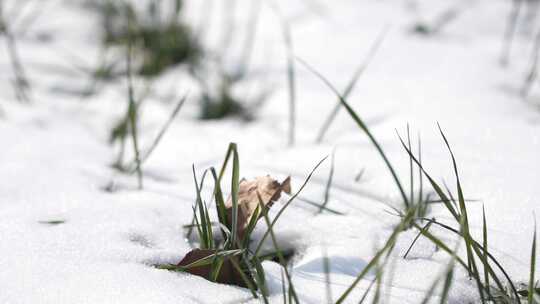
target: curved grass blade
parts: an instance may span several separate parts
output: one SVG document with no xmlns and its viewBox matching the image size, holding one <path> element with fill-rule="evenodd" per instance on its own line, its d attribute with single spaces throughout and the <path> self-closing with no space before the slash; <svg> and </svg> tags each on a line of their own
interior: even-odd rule
<svg viewBox="0 0 540 304">
<path fill-rule="evenodd" d="M 332 83 L 328 80 L 320 73 L 300 58 L 296 57 L 297 60 L 316 76 L 338 97 L 341 103 L 346 109 L 352 118 L 357 124 L 366 134 L 382 158 L 393 178 L 395 183 L 398 188 L 404 203 L 406 208 L 408 208 L 410 204 L 407 196 L 396 172 L 386 155 L 384 151 L 367 126 L 364 122 L 356 113 L 350 106 L 343 96 L 339 93 Z"/>
<path fill-rule="evenodd" d="M 264 208 L 264 204 L 259 192 L 257 194 L 259 201 L 259 205 L 262 210 L 262 215 L 267 225 L 271 238 L 274 248 L 276 251 L 280 263 L 283 267 L 286 276 L 289 283 L 289 291 L 296 304 L 300 304 L 299 300 L 292 282 L 291 276 L 287 268 L 286 262 L 280 249 L 277 243 L 277 240 L 272 228 L 272 223 L 271 223 L 266 210 Z"/>
<path fill-rule="evenodd" d="M 535 276 L 536 254 L 536 221 L 535 219 L 534 230 L 533 239 L 531 252 L 530 273 L 529 283 L 528 290 L 528 304 L 532 304 L 536 303 L 535 296 L 534 298 L 535 290 Z"/>
<path fill-rule="evenodd" d="M 344 99 L 347 99 L 354 89 L 358 81 L 363 74 L 378 51 L 388 31 L 388 28 L 385 28 L 378 36 L 371 47 L 367 56 L 359 67 L 358 67 L 342 95 Z M 326 133 L 337 116 L 342 106 L 341 102 L 339 98 L 336 104 L 326 119 L 317 136 L 316 141 L 318 143 L 322 142 Z"/>
<path fill-rule="evenodd" d="M 271 230 L 270 229 L 274 227 L 275 224 L 280 217 L 286 209 L 296 198 L 304 188 L 307 184 L 316 170 L 327 158 L 328 157 L 324 157 L 313 169 L 297 192 L 287 201 L 283 207 L 279 210 L 274 219 L 273 219 L 269 228 L 265 233 L 259 242 L 259 243 L 254 252 L 254 255 L 258 255 L 259 251 L 260 251 L 265 240 L 268 236 L 269 235 Z"/>
<path fill-rule="evenodd" d="M 335 164 L 335 148 L 332 152 L 331 157 L 331 165 L 327 182 L 324 195 L 324 200 L 317 213 L 319 214 L 323 212 L 323 210 L 325 210 L 329 200 L 330 194 L 330 190 L 332 186 L 333 176 L 334 176 Z"/>
</svg>

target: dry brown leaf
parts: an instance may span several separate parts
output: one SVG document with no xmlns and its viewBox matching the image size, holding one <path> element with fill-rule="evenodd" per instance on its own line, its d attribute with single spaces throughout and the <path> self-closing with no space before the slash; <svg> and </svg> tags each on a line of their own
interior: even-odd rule
<svg viewBox="0 0 540 304">
<path fill-rule="evenodd" d="M 231 259 L 239 260 L 235 257 L 225 257 L 223 264 L 215 282 L 225 284 L 234 285 L 242 287 L 247 287 L 241 275 L 233 265 Z M 178 266 L 185 266 L 204 258 L 215 254 L 217 250 L 205 249 L 192 249 L 178 264 Z M 212 264 L 208 265 L 193 267 L 186 270 L 188 273 L 202 277 L 210 281 L 210 276 L 212 268 Z"/>
<path fill-rule="evenodd" d="M 281 183 L 267 175 L 265 176 L 257 177 L 253 180 L 249 181 L 244 179 L 240 181 L 238 197 L 238 212 L 237 231 L 240 239 L 243 239 L 245 231 L 249 224 L 251 218 L 255 212 L 259 203 L 258 192 L 261 197 L 263 205 L 268 209 L 280 198 L 282 192 L 290 194 L 291 190 L 290 183 L 290 177 L 288 177 Z M 230 196 L 225 205 L 227 210 L 229 222 L 232 222 L 232 199 Z"/>
</svg>

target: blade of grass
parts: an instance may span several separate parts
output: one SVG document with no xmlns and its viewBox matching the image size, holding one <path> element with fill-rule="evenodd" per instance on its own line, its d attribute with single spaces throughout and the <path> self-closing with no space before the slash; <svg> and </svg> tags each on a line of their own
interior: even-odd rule
<svg viewBox="0 0 540 304">
<path fill-rule="evenodd" d="M 455 220 L 459 222 L 460 217 L 457 212 L 452 205 L 449 199 L 441 188 L 429 174 L 424 168 L 420 162 L 408 148 L 404 141 L 396 130 L 396 133 L 403 147 L 409 155 L 421 170 L 426 177 L 430 183 L 432 187 L 440 198 L 442 202 L 451 213 Z"/>
<path fill-rule="evenodd" d="M 308 204 L 317 208 L 322 208 L 323 210 L 336 215 L 345 215 L 345 213 L 337 211 L 337 210 L 327 207 L 322 206 L 322 204 L 320 203 L 318 203 L 304 197 L 300 197 L 301 196 L 297 197 L 298 202 L 299 201 Z"/>
<path fill-rule="evenodd" d="M 331 165 L 327 182 L 325 189 L 324 198 L 323 204 L 320 207 L 317 213 L 319 214 L 323 212 L 323 210 L 325 210 L 329 200 L 331 187 L 332 187 L 332 183 L 334 174 L 335 164 L 335 148 L 332 152 L 331 157 Z"/>
<path fill-rule="evenodd" d="M 530 273 L 528 291 L 528 303 L 532 304 L 536 303 L 536 300 L 534 296 L 535 292 L 535 276 L 536 254 L 536 220 L 535 218 L 534 231 L 531 252 Z"/>
<path fill-rule="evenodd" d="M 372 280 L 370 284 L 364 293 L 362 297 L 359 302 L 359 304 L 362 304 L 365 300 L 371 289 L 375 284 L 376 282 L 376 280 Z"/>
<path fill-rule="evenodd" d="M 133 41 L 132 32 L 131 18 L 127 17 L 128 29 L 128 43 L 126 59 L 127 72 L 128 94 L 128 99 L 129 105 L 128 109 L 132 140 L 133 148 L 135 156 L 135 160 L 138 184 L 138 187 L 141 191 L 143 188 L 143 176 L 141 166 L 141 160 L 139 147 L 138 142 L 137 123 L 138 115 L 138 111 L 137 106 L 135 101 L 133 84 L 132 73 L 132 45 Z"/>
<path fill-rule="evenodd" d="M 326 249 L 324 249 L 323 252 L 323 266 L 325 278 L 326 296 L 327 302 L 328 304 L 332 304 L 333 302 L 331 283 L 330 270 L 331 272 L 330 266 L 330 262 L 327 253 Z"/>
<path fill-rule="evenodd" d="M 381 257 L 388 251 L 393 248 L 396 240 L 399 234 L 409 225 L 411 221 L 414 217 L 414 207 L 413 207 L 407 211 L 407 213 L 393 231 L 382 248 L 380 249 L 370 261 L 363 269 L 353 282 L 338 299 L 335 304 L 343 303 L 347 298 L 355 287 L 378 262 Z"/>
<path fill-rule="evenodd" d="M 410 246 L 408 248 L 406 252 L 403 257 L 405 259 L 406 259 L 409 253 L 412 249 L 414 245 L 422 234 L 421 230 L 414 239 Z M 428 222 L 423 228 L 422 226 L 422 230 L 428 230 L 430 227 L 432 223 L 430 222 Z"/>
<path fill-rule="evenodd" d="M 313 169 L 308 176 L 302 185 L 299 189 L 285 204 L 278 212 L 271 223 L 270 227 L 273 228 L 275 224 L 280 217 L 286 209 L 296 198 L 304 188 L 307 184 L 316 170 L 327 158 L 328 157 L 324 157 Z M 259 242 L 259 243 L 254 252 L 254 255 L 258 255 L 259 251 L 260 251 L 265 240 L 268 236 L 270 233 L 270 229 L 267 229 L 267 230 Z"/>
<path fill-rule="evenodd" d="M 409 175 L 410 183 L 410 202 L 413 203 L 414 203 L 414 180 L 413 165 L 413 161 L 410 157 L 409 159 L 409 165 L 410 177 Z M 411 144 L 410 131 L 409 124 L 407 124 L 407 142 L 409 150 L 413 151 L 412 150 Z"/>
<path fill-rule="evenodd" d="M 383 30 L 377 37 L 370 49 L 367 56 L 359 67 L 358 67 L 342 95 L 344 99 L 347 99 L 348 97 L 353 91 L 358 81 L 363 74 L 378 51 L 388 31 L 388 28 L 384 28 Z M 339 98 L 336 104 L 325 121 L 320 130 L 316 139 L 316 143 L 322 142 L 326 133 L 337 116 L 342 106 L 341 102 Z"/>
<path fill-rule="evenodd" d="M 237 228 L 238 222 L 238 202 L 239 180 L 239 173 L 240 167 L 239 162 L 239 158 L 236 144 L 231 144 L 233 160 L 233 169 L 231 183 L 232 212 L 231 229 L 231 242 L 234 247 L 237 241 L 238 227 Z"/>
<path fill-rule="evenodd" d="M 213 177 L 215 186 L 214 190 L 214 194 L 216 206 L 216 210 L 218 215 L 219 222 L 224 226 L 231 232 L 231 226 L 228 221 L 225 203 L 219 180 L 216 173 L 215 169 L 213 167 L 210 169 Z M 224 239 L 226 239 L 227 235 L 225 231 L 221 229 Z"/>
<path fill-rule="evenodd" d="M 234 250 L 225 250 L 217 251 L 213 254 L 207 256 L 197 260 L 189 264 L 184 266 L 174 265 L 167 265 L 158 267 L 161 269 L 164 269 L 178 271 L 186 271 L 192 268 L 210 265 L 214 260 L 215 257 L 224 258 L 230 258 L 241 254 L 245 251 L 241 249 Z"/>
<path fill-rule="evenodd" d="M 465 242 L 467 254 L 471 267 L 470 271 L 475 279 L 478 286 L 479 291 L 481 298 L 482 303 L 485 303 L 484 294 L 482 290 L 481 283 L 478 270 L 476 265 L 475 258 L 473 254 L 472 243 L 472 239 L 469 228 L 468 216 L 464 198 L 463 191 L 461 186 L 457 164 L 455 157 L 448 141 L 440 125 L 437 123 L 440 133 L 443 139 L 450 154 L 452 161 L 455 175 L 458 194 L 459 208 L 462 219 L 461 223 L 463 224 L 463 234 Z"/>
<path fill-rule="evenodd" d="M 250 291 L 254 298 L 258 298 L 257 291 L 256 293 L 257 288 L 244 272 L 236 260 L 232 259 L 230 259 L 231 262 L 233 266 L 240 275 L 242 279 L 243 280 Z"/>
<path fill-rule="evenodd" d="M 364 122 L 349 105 L 345 99 L 329 81 L 320 73 L 300 58 L 296 57 L 296 59 L 323 82 L 339 99 L 341 103 L 346 109 L 352 118 L 357 124 L 366 134 L 372 143 L 375 147 L 385 163 L 393 178 L 395 183 L 398 188 L 404 203 L 405 207 L 409 207 L 410 204 L 398 176 L 386 155 L 384 151 L 367 126 Z"/>
<path fill-rule="evenodd" d="M 514 35 L 517 27 L 517 23 L 518 19 L 521 9 L 524 0 L 513 0 L 512 3 L 513 3 L 512 8 L 507 21 L 503 41 L 503 46 L 500 61 L 501 65 L 506 66 L 508 63 Z"/>
<path fill-rule="evenodd" d="M 483 248 L 481 244 L 473 240 L 474 247 L 473 248 L 476 254 L 479 256 L 483 255 L 485 253 L 488 257 L 495 265 L 503 275 L 506 279 L 514 296 L 519 302 L 519 294 L 511 278 L 507 272 L 493 255 L 488 251 Z M 427 218 L 422 218 L 422 220 L 429 221 L 436 225 L 454 233 L 455 234 L 461 236 L 461 232 L 445 224 L 439 222 L 435 220 Z M 504 286 L 501 282 L 491 266 L 488 263 L 488 270 L 492 278 L 501 292 L 505 290 Z M 468 266 L 459 260 L 463 267 L 467 268 Z"/>
<path fill-rule="evenodd" d="M 483 251 L 482 260 L 484 271 L 484 284 L 486 287 L 486 291 L 489 298 L 493 298 L 491 294 L 490 287 L 489 279 L 488 264 L 488 258 L 486 253 L 488 252 L 488 243 L 487 224 L 484 205 L 483 207 L 482 205 L 483 223 L 483 246 L 484 250 Z"/>
<path fill-rule="evenodd" d="M 300 303 L 292 282 L 291 276 L 287 268 L 286 262 L 281 251 L 278 246 L 276 237 L 273 231 L 272 223 L 271 223 L 266 210 L 264 208 L 264 203 L 261 197 L 259 192 L 257 192 L 257 196 L 259 201 L 259 205 L 262 210 L 262 214 L 268 228 L 274 248 L 276 252 L 281 265 L 282 265 L 286 276 L 289 283 L 289 291 L 291 295 L 295 302 L 295 303 L 299 304 Z"/>
<path fill-rule="evenodd" d="M 143 163 L 147 160 L 158 145 L 172 123 L 176 117 L 187 99 L 188 95 L 189 94 L 185 94 L 179 101 L 172 112 L 171 113 L 168 119 L 161 129 L 149 148 L 148 149 L 145 153 L 141 160 L 141 163 Z"/>
</svg>

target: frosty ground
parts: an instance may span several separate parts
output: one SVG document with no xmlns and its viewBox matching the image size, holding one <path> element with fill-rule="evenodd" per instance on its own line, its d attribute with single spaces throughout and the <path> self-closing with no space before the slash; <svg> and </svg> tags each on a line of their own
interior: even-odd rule
<svg viewBox="0 0 540 304">
<path fill-rule="evenodd" d="M 270 100 L 258 109 L 255 121 L 247 123 L 232 119 L 203 122 L 197 119 L 198 106 L 191 97 L 144 168 L 144 190 L 137 190 L 136 179 L 111 169 L 116 151 L 106 142 L 110 128 L 125 111 L 125 82 L 106 85 L 95 95 L 84 99 L 67 93 L 85 86 L 89 80 L 74 70 L 71 74 L 55 72 L 46 67 L 56 65 L 71 69 L 74 58 L 92 65 L 99 51 L 95 17 L 71 1 L 51 1 L 18 46 L 33 87 L 33 103 L 20 105 L 11 94 L 9 58 L 4 53 L 0 58 L 2 95 L 0 127 L 0 303 L 221 303 L 256 302 L 247 289 L 216 284 L 191 275 L 156 269 L 153 264 L 178 262 L 191 248 L 181 226 L 191 223 L 195 195 L 191 166 L 200 174 L 206 167 L 221 165 L 229 141 L 239 144 L 241 176 L 248 178 L 268 174 L 281 179 L 291 174 L 294 192 L 317 163 L 335 149 L 335 173 L 328 206 L 346 214 L 342 216 L 325 213 L 316 216 L 317 209 L 298 200 L 285 212 L 275 228 L 280 246 L 297 250 L 292 266 L 294 284 L 303 303 L 321 303 L 327 298 L 322 260 L 325 251 L 330 259 L 331 291 L 336 299 L 350 284 L 399 220 L 389 206 L 400 206 L 400 196 L 380 158 L 364 134 L 343 110 L 321 145 L 314 143 L 319 127 L 337 99 L 312 73 L 297 65 L 298 93 L 296 143 L 292 148 L 287 145 L 288 116 L 285 51 L 274 11 L 263 8 L 255 46 L 253 67 L 261 76 L 246 84 L 242 95 L 262 85 L 274 88 Z M 530 60 L 531 40 L 518 35 L 507 68 L 499 66 L 502 36 L 510 5 L 508 1 L 418 1 L 417 11 L 410 8 L 413 1 L 336 0 L 324 4 L 324 9 L 311 9 L 302 1 L 277 1 L 285 16 L 291 20 L 295 54 L 318 69 L 339 88 L 343 88 L 382 31 L 387 28 L 386 38 L 348 101 L 362 115 L 403 177 L 408 175 L 408 158 L 394 131 L 404 134 L 408 122 L 415 139 L 421 135 L 424 164 L 431 174 L 454 188 L 454 179 L 450 159 L 435 123 L 440 122 L 456 154 L 466 198 L 478 200 L 468 206 L 473 232 L 481 235 L 483 205 L 488 222 L 491 248 L 516 282 L 526 282 L 540 178 L 540 113 L 538 109 L 538 87 L 524 101 L 518 93 Z M 419 303 L 435 278 L 443 271 L 450 257 L 422 238 L 406 260 L 401 258 L 417 232 L 406 231 L 397 242 L 392 283 L 382 289 L 387 303 Z M 141 145 L 149 144 L 175 104 L 162 101 L 171 96 L 198 95 L 193 83 L 181 69 L 171 69 L 154 81 L 142 118 Z M 459 17 L 435 36 L 426 37 L 411 34 L 410 28 L 419 20 L 431 20 L 450 6 L 460 7 Z M 450 303 L 464 303 L 478 300 L 473 282 L 460 269 L 452 286 Z M 300 196 L 317 202 L 323 199 L 330 163 L 325 161 Z M 281 273 L 276 263 L 264 262 L 273 303 L 281 303 Z M 192 24 L 199 24 L 205 1 L 186 1 L 186 14 Z M 360 283 L 349 300 L 355 304 L 371 281 L 373 274 Z M 436 204 L 429 215 L 445 221 L 451 215 Z M 219 47 L 211 32 L 205 42 L 210 49 Z M 238 28 L 244 23 L 247 9 L 238 10 Z M 42 33 L 53 36 L 47 44 L 37 40 Z M 273 215 L 287 198 L 282 198 L 271 211 Z M 102 189 L 112 184 L 117 190 L 111 194 Z M 66 221 L 58 225 L 47 225 L 46 221 Z M 248 7 L 248 1 L 239 1 L 239 8 Z M 264 226 L 257 228 L 256 237 L 264 233 Z M 448 240 L 454 236 L 438 232 Z M 212 194 L 209 186 L 204 196 Z M 354 179 L 363 170 L 361 179 Z"/>
</svg>

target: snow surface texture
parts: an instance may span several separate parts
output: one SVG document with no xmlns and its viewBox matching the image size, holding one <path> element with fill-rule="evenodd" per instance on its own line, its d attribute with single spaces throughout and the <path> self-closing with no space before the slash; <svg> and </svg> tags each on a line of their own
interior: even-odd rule
<svg viewBox="0 0 540 304">
<path fill-rule="evenodd" d="M 332 293 L 335 299 L 348 287 L 398 221 L 387 205 L 399 206 L 399 195 L 383 163 L 363 133 L 343 111 L 322 144 L 313 143 L 321 123 L 335 103 L 334 95 L 317 79 L 298 64 L 297 144 L 287 148 L 288 113 L 284 46 L 276 14 L 265 4 L 261 10 L 251 68 L 258 77 L 238 89 L 240 96 L 263 86 L 274 88 L 270 100 L 258 109 L 256 121 L 245 123 L 233 120 L 199 122 L 195 98 L 190 99 L 144 168 L 145 190 L 136 191 L 136 177 L 119 174 L 110 167 L 117 151 L 106 143 L 110 127 L 124 114 L 126 103 L 125 82 L 106 84 L 97 95 L 84 99 L 71 93 L 86 87 L 91 80 L 74 65 L 96 66 L 99 52 L 97 18 L 74 1 L 48 1 L 18 46 L 32 86 L 33 104 L 21 106 L 12 95 L 10 62 L 3 47 L 0 59 L 1 78 L 0 161 L 0 303 L 233 303 L 254 301 L 247 290 L 211 283 L 198 277 L 155 269 L 152 264 L 178 262 L 190 249 L 181 226 L 190 223 L 195 194 L 191 172 L 192 162 L 200 173 L 209 166 L 219 166 L 229 142 L 238 142 L 242 177 L 270 174 L 280 179 L 291 174 L 294 192 L 317 162 L 336 148 L 335 173 L 329 206 L 348 215 L 314 214 L 317 210 L 299 201 L 286 211 L 275 229 L 281 247 L 297 249 L 293 265 L 294 283 L 303 303 L 321 303 L 326 299 L 322 253 L 327 252 L 331 266 Z M 400 1 L 348 0 L 320 1 L 321 7 L 313 6 L 314 1 L 277 1 L 283 14 L 291 23 L 295 54 L 314 66 L 342 89 L 383 29 L 388 28 L 387 37 L 348 101 L 369 124 L 404 179 L 408 176 L 408 160 L 396 137 L 395 128 L 403 134 L 408 122 L 414 135 L 421 133 L 424 163 L 431 174 L 454 187 L 450 159 L 436 128 L 436 121 L 442 125 L 456 154 L 466 197 L 482 200 L 468 206 L 473 233 L 481 235 L 481 207 L 485 205 L 492 250 L 516 281 L 526 282 L 535 209 L 539 195 L 540 116 L 534 103 L 535 90 L 525 102 L 517 94 L 530 61 L 531 39 L 518 34 L 507 69 L 498 64 L 504 25 L 511 1 Z M 393 282 L 382 290 L 388 303 L 418 303 L 434 279 L 443 271 L 449 257 L 422 238 L 405 261 L 401 258 L 416 233 L 410 230 L 400 237 L 395 253 Z M 154 82 L 143 112 L 140 134 L 143 148 L 149 144 L 175 105 L 163 101 L 186 93 L 196 97 L 198 90 L 181 67 L 170 70 Z M 185 15 L 194 26 L 212 20 L 204 40 L 208 48 L 218 49 L 225 1 L 191 1 L 186 1 Z M 412 35 L 410 29 L 419 19 L 429 21 L 449 7 L 458 7 L 459 16 L 434 37 Z M 462 271 L 457 272 L 449 302 L 460 303 L 475 299 L 476 290 Z M 322 202 L 330 161 L 325 161 L 301 196 Z M 281 303 L 280 270 L 275 263 L 264 263 L 274 303 Z M 245 31 L 251 1 L 238 1 L 235 27 L 240 35 Z M 357 286 L 349 300 L 355 304 L 373 279 L 371 274 Z M 444 221 L 450 215 L 440 207 L 434 207 L 430 214 Z M 119 189 L 112 194 L 102 190 L 111 182 Z M 274 215 L 286 198 L 282 198 L 271 211 Z M 233 55 L 227 63 L 234 67 L 238 60 Z M 260 237 L 265 227 L 261 224 L 254 235 Z M 362 169 L 364 174 L 358 183 L 353 180 Z M 43 221 L 66 221 L 56 226 Z M 8 8 L 19 0 L 5 3 Z M 241 41 L 232 42 L 233 50 Z M 451 235 L 437 232 L 451 240 Z"/>
</svg>

